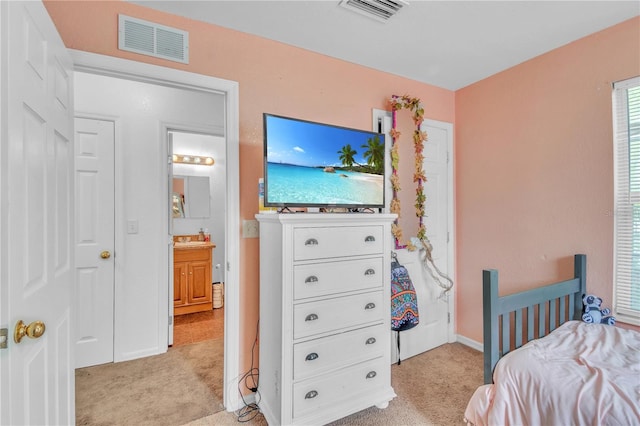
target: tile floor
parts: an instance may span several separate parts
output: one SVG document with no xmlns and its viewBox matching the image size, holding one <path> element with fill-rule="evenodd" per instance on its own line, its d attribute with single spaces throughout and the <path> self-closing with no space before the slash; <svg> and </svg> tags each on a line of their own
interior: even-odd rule
<svg viewBox="0 0 640 426">
<path fill-rule="evenodd" d="M 180 315 L 174 317 L 174 333 L 173 346 L 185 345 L 206 340 L 221 338 L 224 334 L 224 308 L 217 308 L 209 311 Z"/>
</svg>

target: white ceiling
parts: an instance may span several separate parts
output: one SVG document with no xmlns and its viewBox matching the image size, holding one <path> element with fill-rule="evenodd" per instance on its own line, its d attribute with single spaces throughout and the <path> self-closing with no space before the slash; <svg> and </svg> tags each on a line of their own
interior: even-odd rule
<svg viewBox="0 0 640 426">
<path fill-rule="evenodd" d="M 413 0 L 385 24 L 340 7 L 339 0 L 253 1 L 244 0 L 228 1 L 161 1 L 131 1 L 133 3 L 252 34 L 451 90 L 456 90 L 577 39 L 611 26 L 640 14 L 640 1 L 451 1 L 424 1 Z"/>
</svg>

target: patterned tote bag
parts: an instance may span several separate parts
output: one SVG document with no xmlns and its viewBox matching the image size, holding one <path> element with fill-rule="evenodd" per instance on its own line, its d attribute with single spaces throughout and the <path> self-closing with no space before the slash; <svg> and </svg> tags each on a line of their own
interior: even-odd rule
<svg viewBox="0 0 640 426">
<path fill-rule="evenodd" d="M 400 357 L 400 332 L 410 329 L 418 325 L 419 321 L 418 305 L 416 292 L 407 269 L 398 262 L 396 257 L 394 256 L 391 266 L 391 329 L 397 332 L 398 366 L 401 362 Z"/>
</svg>

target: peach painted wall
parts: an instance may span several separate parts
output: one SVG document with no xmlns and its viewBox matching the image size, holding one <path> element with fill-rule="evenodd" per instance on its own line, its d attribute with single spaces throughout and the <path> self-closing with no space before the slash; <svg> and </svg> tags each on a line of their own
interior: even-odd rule
<svg viewBox="0 0 640 426">
<path fill-rule="evenodd" d="M 268 112 L 363 129 L 371 129 L 371 109 L 388 109 L 387 99 L 393 94 L 406 94 L 421 98 L 425 105 L 427 118 L 454 123 L 454 92 L 363 67 L 250 35 L 152 10 L 147 8 L 119 1 L 45 1 L 46 6 L 68 48 L 129 59 L 240 82 L 240 218 L 252 218 L 258 211 L 257 188 L 258 178 L 262 176 L 262 112 Z M 119 13 L 188 31 L 190 35 L 190 64 L 186 65 L 117 50 L 117 17 Z M 257 239 L 240 239 L 240 246 L 241 348 L 240 370 L 247 371 L 250 361 L 250 349 L 254 338 L 259 306 L 259 245 Z"/>
<path fill-rule="evenodd" d="M 573 253 L 585 253 L 587 257 L 587 285 L 589 291 L 603 298 L 605 307 L 612 304 L 613 248 L 613 159 L 611 98 L 612 82 L 640 75 L 640 18 L 635 18 L 535 58 L 456 92 L 457 281 L 457 333 L 477 341 L 482 341 L 481 271 L 486 268 L 499 269 L 502 295 L 534 287 L 542 283 L 571 277 L 573 273 Z"/>
</svg>

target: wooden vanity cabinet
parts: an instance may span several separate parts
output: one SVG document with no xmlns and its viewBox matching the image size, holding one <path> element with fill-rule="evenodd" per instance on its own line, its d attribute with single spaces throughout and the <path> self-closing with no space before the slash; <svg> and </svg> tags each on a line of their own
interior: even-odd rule
<svg viewBox="0 0 640 426">
<path fill-rule="evenodd" d="M 188 266 L 188 262 L 174 262 L 174 314 L 177 315 L 176 308 L 186 305 L 187 301 L 187 286 Z"/>
<path fill-rule="evenodd" d="M 212 265 L 212 257 L 213 245 L 174 248 L 174 315 L 179 315 L 204 311 L 212 310 L 212 279 L 211 275 Z"/>
</svg>

